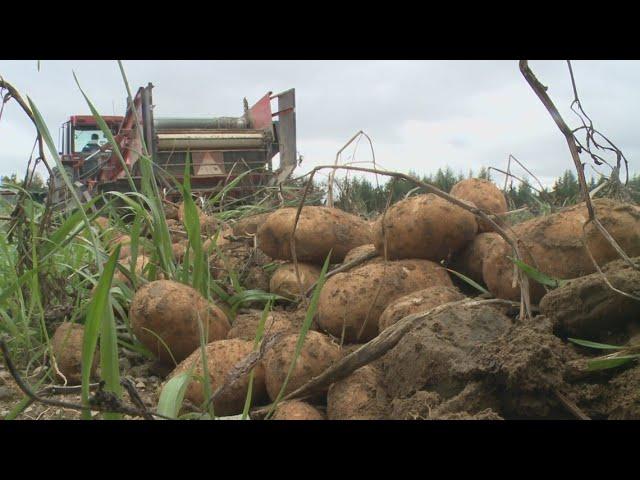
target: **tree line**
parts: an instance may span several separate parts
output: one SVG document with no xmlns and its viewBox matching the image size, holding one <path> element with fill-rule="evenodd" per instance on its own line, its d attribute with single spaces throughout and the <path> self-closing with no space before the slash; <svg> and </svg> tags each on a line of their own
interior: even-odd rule
<svg viewBox="0 0 640 480">
<path fill-rule="evenodd" d="M 412 191 L 419 193 L 425 193 L 423 188 L 417 188 L 409 182 L 390 180 L 378 186 L 362 176 L 340 180 L 335 206 L 348 211 L 356 211 L 364 214 L 377 213 L 383 211 L 390 195 L 392 204 L 403 198 Z M 505 192 L 509 210 L 541 204 L 560 206 L 571 205 L 581 201 L 580 187 L 575 173 L 571 170 L 567 170 L 555 180 L 552 187 L 543 187 L 524 176 L 521 180 L 509 179 Z M 434 174 L 420 175 L 410 170 L 409 175 L 447 192 L 458 182 L 467 178 L 477 178 L 492 180 L 491 172 L 483 167 L 475 174 L 470 170 L 466 176 L 462 173 L 456 175 L 449 166 L 444 169 L 440 168 Z M 634 202 L 640 202 L 640 174 L 635 174 L 627 184 Z M 587 183 L 590 191 L 605 181 L 603 176 L 597 182 L 592 176 Z M 498 187 L 504 189 L 504 183 Z"/>
</svg>

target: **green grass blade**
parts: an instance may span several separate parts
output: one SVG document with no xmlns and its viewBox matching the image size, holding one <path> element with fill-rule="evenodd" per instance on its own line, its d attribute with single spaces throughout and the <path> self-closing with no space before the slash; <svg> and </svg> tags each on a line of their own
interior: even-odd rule
<svg viewBox="0 0 640 480">
<path fill-rule="evenodd" d="M 209 401 L 212 396 L 212 390 L 211 379 L 209 374 L 206 350 L 206 340 L 208 337 L 208 329 L 206 332 L 200 318 L 198 318 L 198 322 L 200 333 L 200 344 L 202 368 L 202 378 L 204 395 L 204 399 L 206 411 L 212 419 L 215 418 L 214 409 L 214 402 Z"/>
<path fill-rule="evenodd" d="M 587 368 L 591 371 L 608 369 L 617 367 L 625 364 L 639 357 L 640 355 L 629 355 L 625 356 L 606 358 L 601 358 L 590 360 L 587 364 Z"/>
<path fill-rule="evenodd" d="M 82 210 L 86 212 L 101 198 L 97 196 L 93 198 L 88 203 L 84 204 L 82 209 L 75 210 L 73 214 L 66 218 L 62 224 L 57 229 L 50 233 L 44 244 L 40 254 L 41 257 L 44 257 L 52 251 L 57 246 L 62 244 L 67 238 L 75 236 L 77 228 L 82 221 Z"/>
<path fill-rule="evenodd" d="M 193 250 L 193 266 L 192 287 L 206 297 L 208 296 L 206 275 L 208 270 L 202 247 L 200 220 L 196 206 L 191 195 L 190 174 L 190 164 L 191 157 L 189 152 L 187 152 L 185 165 L 184 178 L 184 184 L 182 188 L 184 207 L 184 224 L 187 231 L 190 248 Z"/>
<path fill-rule="evenodd" d="M 174 377 L 167 382 L 163 388 L 158 402 L 157 413 L 172 418 L 177 418 L 182 405 L 187 388 L 192 378 L 191 372 L 186 372 Z"/>
<path fill-rule="evenodd" d="M 479 291 L 486 294 L 490 294 L 490 292 L 486 289 L 470 278 L 462 274 L 451 269 L 446 268 L 446 270 L 455 275 L 465 282 Z"/>
<path fill-rule="evenodd" d="M 254 351 L 258 348 L 264 334 L 264 325 L 273 305 L 273 301 L 269 300 L 264 308 L 257 328 L 254 340 Z M 248 389 L 242 414 L 242 420 L 247 419 L 249 411 L 251 407 L 252 395 L 253 391 L 254 369 L 251 370 L 249 377 Z"/>
<path fill-rule="evenodd" d="M 572 338 L 568 338 L 568 340 L 574 343 L 582 346 L 591 348 L 600 349 L 620 350 L 625 348 L 625 347 L 606 344 L 600 343 L 584 340 Z"/>
<path fill-rule="evenodd" d="M 543 285 L 547 286 L 551 288 L 556 288 L 561 286 L 567 283 L 567 280 L 558 279 L 554 278 L 543 273 L 531 266 L 515 258 L 509 257 L 512 262 L 530 278 Z"/>
<path fill-rule="evenodd" d="M 99 258 L 99 244 L 96 235 L 90 227 L 90 223 L 77 192 L 62 163 L 58 154 L 56 146 L 46 125 L 41 114 L 30 97 L 27 97 L 30 105 L 37 128 L 54 160 L 66 186 L 69 190 L 76 205 L 80 210 L 87 229 L 90 233 L 90 237 L 94 246 L 95 251 L 96 263 L 100 272 L 102 271 L 102 264 Z"/>
<path fill-rule="evenodd" d="M 94 295 L 89 304 L 86 317 L 82 353 L 82 402 L 84 406 L 89 407 L 89 394 L 90 374 L 93 363 L 95 350 L 98 342 L 98 336 L 103 319 L 107 314 L 107 309 L 110 308 L 110 290 L 115 268 L 119 255 L 121 246 L 118 245 L 106 264 L 104 270 L 100 278 Z M 84 410 L 82 416 L 86 419 L 91 419 L 90 410 Z M 112 372 L 108 372 L 107 376 L 112 383 L 113 381 Z M 110 343 L 112 339 L 107 339 L 107 347 L 112 348 Z M 113 383 L 109 386 L 113 389 Z"/>
<path fill-rule="evenodd" d="M 115 320 L 109 297 L 108 304 L 104 311 L 104 317 L 102 323 L 100 338 L 100 360 L 101 376 L 105 383 L 104 389 L 115 394 L 117 398 L 121 398 L 121 391 L 116 329 Z M 116 420 L 121 419 L 122 415 L 118 413 L 105 413 L 105 419 Z"/>
</svg>

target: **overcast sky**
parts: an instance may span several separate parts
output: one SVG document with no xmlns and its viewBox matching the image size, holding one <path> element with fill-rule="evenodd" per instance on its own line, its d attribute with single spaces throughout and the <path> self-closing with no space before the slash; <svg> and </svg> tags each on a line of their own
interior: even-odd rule
<svg viewBox="0 0 640 480">
<path fill-rule="evenodd" d="M 241 116 L 243 96 L 252 104 L 268 91 L 278 92 L 292 87 L 296 88 L 298 151 L 305 158 L 297 173 L 304 173 L 316 165 L 332 163 L 337 152 L 354 133 L 362 129 L 372 138 L 377 162 L 388 169 L 405 172 L 413 170 L 421 174 L 449 166 L 457 173 L 492 166 L 505 169 L 509 153 L 515 155 L 547 185 L 572 164 L 564 138 L 520 73 L 516 61 L 124 61 L 124 65 L 132 88 L 152 83 L 156 116 Z M 83 88 L 103 115 L 122 115 L 126 107 L 125 90 L 116 61 L 42 61 L 38 72 L 36 61 L 0 61 L 0 75 L 36 103 L 57 142 L 58 128 L 69 115 L 90 113 L 71 73 L 76 73 Z M 640 151 L 639 118 L 640 104 L 640 61 L 572 61 L 583 106 L 597 127 L 620 147 L 630 161 L 632 171 L 640 171 L 632 166 Z M 0 174 L 23 172 L 36 136 L 34 129 L 15 103 L 9 102 L 0 121 Z M 571 127 L 579 126 L 578 119 L 569 109 L 572 98 L 570 78 L 565 61 L 530 61 L 530 65 Z M 356 154 L 356 161 L 371 160 L 369 147 L 361 142 Z"/>
</svg>

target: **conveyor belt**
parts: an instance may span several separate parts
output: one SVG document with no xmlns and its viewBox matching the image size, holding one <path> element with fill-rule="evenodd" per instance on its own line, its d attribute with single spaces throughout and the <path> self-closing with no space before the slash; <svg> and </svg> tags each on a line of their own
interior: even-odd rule
<svg viewBox="0 0 640 480">
<path fill-rule="evenodd" d="M 264 132 L 260 130 L 252 130 L 229 132 L 219 131 L 205 132 L 201 130 L 197 132 L 161 132 L 157 134 L 157 145 L 159 151 L 191 149 L 211 150 L 250 149 L 259 149 L 264 147 L 267 142 L 266 137 Z"/>
</svg>

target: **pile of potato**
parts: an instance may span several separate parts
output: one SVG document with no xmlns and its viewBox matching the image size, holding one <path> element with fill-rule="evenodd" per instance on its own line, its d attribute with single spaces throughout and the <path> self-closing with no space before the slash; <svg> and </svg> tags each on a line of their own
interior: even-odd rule
<svg viewBox="0 0 640 480">
<path fill-rule="evenodd" d="M 519 295 L 511 249 L 490 223 L 465 209 L 433 194 L 420 194 L 399 201 L 372 223 L 332 207 L 304 206 L 292 238 L 297 208 L 284 208 L 224 226 L 200 215 L 208 236 L 222 229 L 214 247 L 212 237 L 206 243 L 214 278 L 222 278 L 231 270 L 242 273 L 243 286 L 272 292 L 295 302 L 280 305 L 266 317 L 265 332 L 281 337 L 255 366 L 252 390 L 253 405 L 266 405 L 279 396 L 293 358 L 305 309 L 300 297 L 317 283 L 324 260 L 330 255 L 332 268 L 372 254 L 376 255 L 328 278 L 320 294 L 317 313 L 284 391 L 285 395 L 313 379 L 344 356 L 353 344 L 366 343 L 408 315 L 428 311 L 443 304 L 463 300 L 469 287 L 447 271 L 445 265 L 488 287 L 494 297 L 517 300 Z M 227 383 L 237 364 L 255 351 L 254 338 L 263 312 L 243 310 L 232 317 L 225 306 L 213 303 L 188 286 L 168 280 L 158 280 L 142 286 L 136 293 L 130 309 L 131 327 L 138 338 L 162 362 L 175 368 L 170 377 L 192 370 L 195 375 L 184 398 L 198 406 L 204 399 L 200 328 L 205 329 L 207 369 L 213 391 Z M 450 193 L 468 205 L 483 210 L 517 239 L 525 261 L 554 278 L 575 278 L 595 271 L 582 241 L 583 230 L 589 250 L 601 265 L 617 256 L 592 225 L 584 226 L 588 217 L 584 204 L 509 227 L 501 220 L 508 208 L 502 192 L 491 182 L 473 179 L 458 182 Z M 385 418 L 386 406 L 381 372 L 374 366 L 366 366 L 312 398 L 279 404 L 274 419 L 325 419 Z M 630 256 L 640 256 L 640 208 L 607 200 L 593 201 L 602 223 Z M 247 375 L 219 395 L 213 404 L 216 415 L 234 415 L 242 412 L 249 385 Z M 546 290 L 531 280 L 532 301 L 537 303 Z M 176 237 L 174 252 L 177 258 L 184 254 L 185 239 Z M 172 212 L 180 223 L 184 211 Z M 298 273 L 292 261 L 295 250 Z M 207 225 L 217 227 L 210 234 Z M 138 257 L 144 267 L 145 257 Z"/>
</svg>

